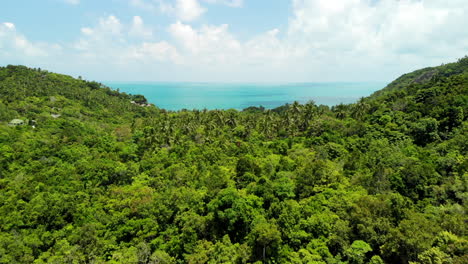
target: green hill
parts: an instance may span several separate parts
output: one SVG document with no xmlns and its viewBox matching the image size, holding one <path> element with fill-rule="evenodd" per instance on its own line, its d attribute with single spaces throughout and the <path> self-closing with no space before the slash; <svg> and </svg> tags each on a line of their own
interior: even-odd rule
<svg viewBox="0 0 468 264">
<path fill-rule="evenodd" d="M 29 119 L 45 118 L 53 112 L 63 114 L 63 116 L 71 118 L 79 116 L 86 120 L 86 117 L 96 120 L 102 119 L 109 123 L 122 122 L 126 122 L 137 116 L 144 116 L 148 113 L 148 109 L 140 108 L 140 104 L 147 104 L 146 100 L 143 96 L 137 95 L 130 95 L 112 90 L 99 83 L 75 79 L 69 76 L 49 72 L 38 69 L 32 69 L 22 66 L 8 66 L 0 68 L 0 109 L 3 110 L 0 117 L 1 120 L 7 120 L 13 117 L 21 117 Z M 138 104 L 131 104 L 132 100 Z"/>
<path fill-rule="evenodd" d="M 416 84 L 423 84 L 434 80 L 438 80 L 444 78 L 448 78 L 452 76 L 463 75 L 461 76 L 467 77 L 468 73 L 468 56 L 460 59 L 454 63 L 444 64 L 438 67 L 430 67 L 422 69 L 409 73 L 403 75 L 392 82 L 388 86 L 381 90 L 376 92 L 374 95 L 375 96 L 383 94 L 387 92 L 398 90 L 403 90 L 411 85 Z"/>
<path fill-rule="evenodd" d="M 353 104 L 332 107 L 294 103 L 271 110 L 254 107 L 242 111 L 202 110 L 171 112 L 148 104 L 143 96 L 120 93 L 98 83 L 22 66 L 0 67 L 0 263 L 373 263 L 468 263 L 467 207 L 468 191 L 468 57 L 458 62 L 421 70 L 404 75 L 382 90 Z M 9 124 L 14 119 L 25 121 Z"/>
</svg>

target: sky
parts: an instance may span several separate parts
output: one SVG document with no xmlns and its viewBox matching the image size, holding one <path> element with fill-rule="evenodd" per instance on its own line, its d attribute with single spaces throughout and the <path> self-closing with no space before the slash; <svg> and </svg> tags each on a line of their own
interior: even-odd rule
<svg viewBox="0 0 468 264">
<path fill-rule="evenodd" d="M 391 81 L 404 73 L 424 67 L 452 62 L 468 54 L 468 0 L 176 0 L 3 0 L 0 5 L 0 66 L 20 64 L 99 81 L 161 81 L 184 82 L 338 82 Z"/>
</svg>

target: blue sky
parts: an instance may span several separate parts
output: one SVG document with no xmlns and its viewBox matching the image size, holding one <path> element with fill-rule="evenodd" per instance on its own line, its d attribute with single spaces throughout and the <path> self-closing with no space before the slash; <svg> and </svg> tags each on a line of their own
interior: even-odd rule
<svg viewBox="0 0 468 264">
<path fill-rule="evenodd" d="M 371 81 L 389 81 L 406 72 L 422 67 L 450 62 L 466 55 L 468 46 L 468 34 L 461 25 L 467 25 L 468 1 L 463 0 L 275 0 L 41 0 L 12 0 L 3 2 L 0 11 L 0 65 L 19 64 L 42 68 L 95 80 L 137 81 L 280 82 Z"/>
</svg>

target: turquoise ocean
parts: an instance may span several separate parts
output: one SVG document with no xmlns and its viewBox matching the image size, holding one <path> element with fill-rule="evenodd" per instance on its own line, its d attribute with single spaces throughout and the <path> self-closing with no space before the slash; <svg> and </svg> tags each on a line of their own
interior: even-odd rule
<svg viewBox="0 0 468 264">
<path fill-rule="evenodd" d="M 289 103 L 296 101 L 303 103 L 313 100 L 317 105 L 321 104 L 331 106 L 342 103 L 346 104 L 356 102 L 359 98 L 371 95 L 372 93 L 385 87 L 386 83 L 380 83 L 376 82 L 368 83 L 304 83 L 270 84 L 228 83 L 181 83 L 159 82 L 105 82 L 103 83 L 113 89 L 132 94 L 140 94 L 145 96 L 149 102 L 154 104 L 160 108 L 169 110 L 194 109 L 235 109 L 240 110 L 252 106 L 262 106 L 268 109 L 274 108 Z"/>
</svg>

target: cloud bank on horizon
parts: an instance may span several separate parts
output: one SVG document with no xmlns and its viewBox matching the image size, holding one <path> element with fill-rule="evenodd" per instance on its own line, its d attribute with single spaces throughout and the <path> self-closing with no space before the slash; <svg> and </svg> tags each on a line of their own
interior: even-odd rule
<svg viewBox="0 0 468 264">
<path fill-rule="evenodd" d="M 449 62 L 468 53 L 468 34 L 464 28 L 468 23 L 468 1 L 462 0 L 290 0 L 286 9 L 288 20 L 275 26 L 275 18 L 271 15 L 272 28 L 255 33 L 255 24 L 239 26 L 234 32 L 231 28 L 237 22 L 241 23 L 244 17 L 239 17 L 231 24 L 219 22 L 222 18 L 214 18 L 210 14 L 211 9 L 224 8 L 226 13 L 247 9 L 252 1 L 262 2 L 264 8 L 254 12 L 268 12 L 269 1 L 242 0 L 117 0 L 126 8 L 115 13 L 108 13 L 104 10 L 88 24 L 79 28 L 71 40 L 52 40 L 34 38 L 27 35 L 24 28 L 17 26 L 22 19 L 3 21 L 0 10 L 0 61 L 4 64 L 23 64 L 99 80 L 229 81 L 277 81 L 292 82 L 319 81 L 387 81 L 407 71 L 421 67 Z M 88 9 L 94 6 L 85 0 L 49 0 L 81 10 L 83 17 L 90 17 Z M 238 33 L 243 31 L 251 33 L 247 36 Z M 165 17 L 155 22 L 153 17 Z"/>
</svg>

